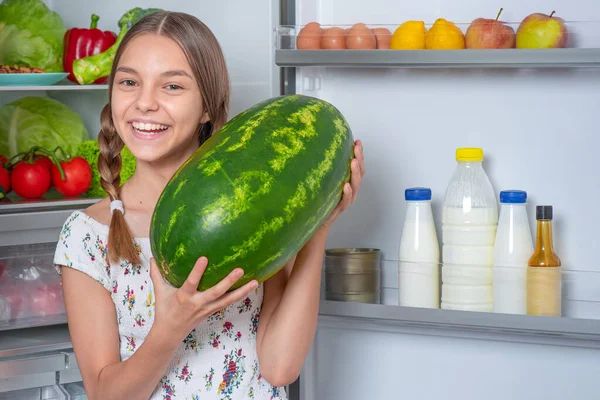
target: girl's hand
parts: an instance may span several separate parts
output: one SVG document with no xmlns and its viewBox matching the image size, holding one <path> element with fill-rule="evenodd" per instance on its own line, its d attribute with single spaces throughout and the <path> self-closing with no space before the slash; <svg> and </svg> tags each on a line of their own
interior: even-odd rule
<svg viewBox="0 0 600 400">
<path fill-rule="evenodd" d="M 151 261 L 151 268 L 150 275 L 154 286 L 155 300 L 156 305 L 154 327 L 178 340 L 177 345 L 196 327 L 205 319 L 212 314 L 246 297 L 251 290 L 255 289 L 258 285 L 254 279 L 236 290 L 226 293 L 243 275 L 243 271 L 240 267 L 234 270 L 220 282 L 208 290 L 201 292 L 197 290 L 199 282 L 208 264 L 207 257 L 200 257 L 184 283 L 180 288 L 175 288 L 164 280 L 153 257 Z"/>
<path fill-rule="evenodd" d="M 365 174 L 364 160 L 362 143 L 359 139 L 355 141 L 354 152 L 355 157 L 351 162 L 351 175 L 350 182 L 344 185 L 342 198 L 339 203 L 329 216 L 322 226 L 324 228 L 329 229 L 338 216 L 350 206 L 355 200 L 359 192 L 362 179 Z"/>
</svg>

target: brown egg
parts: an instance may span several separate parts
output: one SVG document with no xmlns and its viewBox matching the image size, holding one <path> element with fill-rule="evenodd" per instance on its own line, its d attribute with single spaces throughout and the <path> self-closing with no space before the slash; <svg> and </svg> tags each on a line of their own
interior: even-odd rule
<svg viewBox="0 0 600 400">
<path fill-rule="evenodd" d="M 347 33 L 346 42 L 346 47 L 349 49 L 354 49 L 365 50 L 376 49 L 377 45 L 377 41 L 375 36 L 373 32 L 363 23 L 357 23 L 350 28 Z"/>
<path fill-rule="evenodd" d="M 297 49 L 302 49 L 313 50 L 321 48 L 320 42 L 321 42 L 322 29 L 319 23 L 315 22 L 310 22 L 301 29 L 297 37 L 297 41 L 296 45 Z"/>
<path fill-rule="evenodd" d="M 346 48 L 346 31 L 339 27 L 333 27 L 324 30 L 321 37 L 321 48 L 324 49 L 338 50 Z"/>
<path fill-rule="evenodd" d="M 375 28 L 371 30 L 374 34 L 376 38 L 377 42 L 377 49 L 390 49 L 391 33 L 388 29 L 384 28 Z"/>
</svg>

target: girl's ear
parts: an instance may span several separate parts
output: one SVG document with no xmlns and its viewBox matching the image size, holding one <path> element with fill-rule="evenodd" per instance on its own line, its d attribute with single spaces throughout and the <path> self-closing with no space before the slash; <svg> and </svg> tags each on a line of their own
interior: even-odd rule
<svg viewBox="0 0 600 400">
<path fill-rule="evenodd" d="M 210 121 L 210 119 L 208 113 L 209 112 L 204 112 L 204 113 L 201 118 L 200 122 L 204 124 L 205 123 Z"/>
</svg>

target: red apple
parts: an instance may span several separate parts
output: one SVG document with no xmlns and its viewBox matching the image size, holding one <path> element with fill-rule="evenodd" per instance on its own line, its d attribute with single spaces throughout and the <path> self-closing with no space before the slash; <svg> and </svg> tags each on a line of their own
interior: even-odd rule
<svg viewBox="0 0 600 400">
<path fill-rule="evenodd" d="M 478 18 L 472 21 L 465 34 L 465 43 L 467 49 L 506 49 L 515 47 L 515 34 L 514 29 L 498 19 L 503 9 L 501 8 L 496 19 Z"/>
<path fill-rule="evenodd" d="M 568 39 L 568 30 L 563 19 L 554 16 L 554 10 L 550 15 L 539 13 L 535 13 L 528 16 L 523 20 L 517 30 L 516 43 L 516 48 L 562 48 L 566 47 Z"/>
</svg>

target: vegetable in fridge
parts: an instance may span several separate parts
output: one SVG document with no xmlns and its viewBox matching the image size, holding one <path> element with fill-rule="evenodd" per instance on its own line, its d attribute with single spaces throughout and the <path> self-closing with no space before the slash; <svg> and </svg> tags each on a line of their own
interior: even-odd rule
<svg viewBox="0 0 600 400">
<path fill-rule="evenodd" d="M 64 69 L 62 63 L 63 57 L 63 38 L 67 29 L 60 15 L 50 10 L 42 0 L 5 0 L 0 3 L 0 65 L 15 65 L 39 68 L 47 72 L 60 72 Z"/>
<path fill-rule="evenodd" d="M 10 158 L 19 153 L 27 151 L 33 147 L 37 146 L 49 149 L 54 149 L 59 146 L 64 149 L 66 153 L 74 154 L 79 145 L 89 137 L 87 130 L 81 117 L 72 109 L 56 100 L 44 97 L 31 96 L 22 98 L 0 107 L 0 153 Z"/>
<path fill-rule="evenodd" d="M 115 43 L 104 52 L 73 61 L 73 73 L 77 81 L 81 84 L 91 84 L 101 77 L 105 77 L 109 75 L 116 52 L 123 38 L 129 29 L 138 21 L 145 16 L 163 10 L 156 8 L 143 9 L 138 7 L 130 10 L 121 17 L 118 23 L 120 31 Z"/>
<path fill-rule="evenodd" d="M 99 19 L 98 15 L 92 13 L 90 28 L 72 28 L 65 33 L 64 42 L 64 50 L 63 65 L 65 72 L 69 72 L 68 79 L 76 83 L 78 83 L 73 74 L 73 62 L 79 59 L 104 52 L 106 50 L 116 42 L 117 35 L 111 31 L 102 31 L 96 27 Z M 106 82 L 106 77 L 101 77 L 92 83 L 101 84 Z"/>
</svg>

